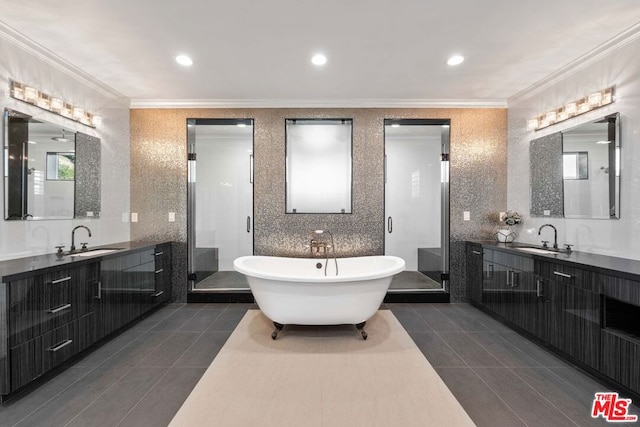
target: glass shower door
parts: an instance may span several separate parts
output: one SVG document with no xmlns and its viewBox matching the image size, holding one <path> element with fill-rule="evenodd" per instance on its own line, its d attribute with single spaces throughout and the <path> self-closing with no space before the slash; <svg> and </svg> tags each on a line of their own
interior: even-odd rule
<svg viewBox="0 0 640 427">
<path fill-rule="evenodd" d="M 404 272 L 395 276 L 390 288 L 391 292 L 434 290 L 443 290 L 448 279 L 449 243 L 448 187 L 448 166 L 449 120 L 432 120 L 416 119 L 414 120 L 385 120 L 385 254 L 397 256 L 405 260 L 406 268 Z"/>
<path fill-rule="evenodd" d="M 189 277 L 192 291 L 248 290 L 245 277 L 234 271 L 233 262 L 238 256 L 253 255 L 253 121 L 230 119 L 193 119 L 188 121 L 189 161 L 188 221 L 189 243 Z"/>
</svg>

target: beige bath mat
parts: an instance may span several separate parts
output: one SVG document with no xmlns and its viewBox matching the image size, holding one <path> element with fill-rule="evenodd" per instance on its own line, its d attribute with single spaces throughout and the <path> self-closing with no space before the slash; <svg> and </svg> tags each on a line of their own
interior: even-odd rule
<svg viewBox="0 0 640 427">
<path fill-rule="evenodd" d="M 274 326 L 259 310 L 249 310 L 171 422 L 171 426 L 311 427 L 316 426 L 338 427 L 377 426 L 473 426 L 472 421 L 390 311 L 381 309 L 367 324 L 368 340 L 363 340 L 352 325 L 325 327 L 287 326 L 274 342 L 270 336 Z"/>
</svg>

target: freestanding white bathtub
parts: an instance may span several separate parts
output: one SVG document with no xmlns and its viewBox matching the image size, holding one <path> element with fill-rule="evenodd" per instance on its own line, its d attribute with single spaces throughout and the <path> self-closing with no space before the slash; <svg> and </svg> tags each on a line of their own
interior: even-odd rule
<svg viewBox="0 0 640 427">
<path fill-rule="evenodd" d="M 384 298 L 394 275 L 404 270 L 405 264 L 403 259 L 392 256 L 370 256 L 338 259 L 338 276 L 333 259 L 315 258 L 294 258 L 259 256 L 238 257 L 234 262 L 235 270 L 245 275 L 257 304 L 263 313 L 274 322 L 276 329 L 272 335 L 274 340 L 284 324 L 311 325 L 326 325 L 355 324 L 366 340 L 366 334 L 363 329 L 364 323 L 376 313 Z M 325 265 L 328 261 L 328 264 L 325 277 Z"/>
</svg>

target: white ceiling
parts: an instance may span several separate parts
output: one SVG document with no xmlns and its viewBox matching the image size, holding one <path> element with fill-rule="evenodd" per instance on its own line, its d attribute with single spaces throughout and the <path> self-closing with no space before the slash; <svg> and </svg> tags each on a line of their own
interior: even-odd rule
<svg viewBox="0 0 640 427">
<path fill-rule="evenodd" d="M 0 20 L 15 30 L 139 104 L 210 102 L 270 105 L 327 103 L 337 106 L 448 103 L 498 105 L 624 32 L 638 33 L 640 18 L 640 0 L 400 0 L 392 1 L 370 0 L 187 0 L 177 1 L 155 0 L 0 0 Z M 177 53 L 187 53 L 195 60 L 192 68 L 182 68 L 172 60 Z M 311 55 L 322 50 L 329 60 L 322 69 L 310 64 Z M 466 61 L 455 69 L 445 64 L 448 57 L 456 52 L 466 56 Z"/>
</svg>

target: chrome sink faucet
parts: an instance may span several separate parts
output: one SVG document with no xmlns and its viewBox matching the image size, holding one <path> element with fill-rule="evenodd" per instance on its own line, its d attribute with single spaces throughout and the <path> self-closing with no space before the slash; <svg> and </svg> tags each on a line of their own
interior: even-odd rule
<svg viewBox="0 0 640 427">
<path fill-rule="evenodd" d="M 553 249 L 558 250 L 557 235 L 557 231 L 556 227 L 551 224 L 545 224 L 540 227 L 538 231 L 538 235 L 541 235 L 541 232 L 544 227 L 551 227 L 554 231 L 554 240 Z M 547 245 L 548 241 L 542 241 L 543 243 L 543 247 L 545 248 L 549 247 Z"/>
<path fill-rule="evenodd" d="M 91 237 L 91 232 L 89 228 L 84 225 L 80 225 L 75 227 L 72 231 L 71 242 L 70 252 L 74 252 L 76 250 L 75 243 L 75 232 L 78 228 L 82 228 L 86 229 L 88 233 L 88 237 Z M 86 249 L 86 244 L 83 244 L 83 249 Z"/>
</svg>

